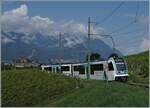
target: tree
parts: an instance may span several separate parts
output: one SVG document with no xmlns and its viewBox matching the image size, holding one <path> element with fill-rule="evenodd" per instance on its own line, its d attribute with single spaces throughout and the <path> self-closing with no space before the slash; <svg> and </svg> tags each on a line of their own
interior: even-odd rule
<svg viewBox="0 0 150 108">
<path fill-rule="evenodd" d="M 113 53 L 107 58 L 113 57 L 114 58 L 118 58 L 119 57 L 118 54 L 114 53 Z"/>
<path fill-rule="evenodd" d="M 100 60 L 101 56 L 99 53 L 91 53 L 90 58 L 91 61 Z M 88 53 L 86 56 L 86 61 L 88 61 Z"/>
</svg>

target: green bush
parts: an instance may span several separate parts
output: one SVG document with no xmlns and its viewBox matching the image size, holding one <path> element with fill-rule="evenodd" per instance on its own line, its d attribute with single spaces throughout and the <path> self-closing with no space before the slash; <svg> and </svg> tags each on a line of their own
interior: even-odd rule
<svg viewBox="0 0 150 108">
<path fill-rule="evenodd" d="M 14 68 L 14 66 L 10 64 L 8 64 L 6 65 L 5 63 L 5 66 L 3 62 L 1 65 L 1 70 L 10 70 Z"/>
<path fill-rule="evenodd" d="M 149 73 L 149 56 L 148 58 L 149 52 L 147 51 L 139 54 L 128 56 L 126 57 L 128 66 L 129 74 L 130 75 L 129 78 L 130 81 L 141 83 L 147 83 L 148 85 Z"/>
</svg>

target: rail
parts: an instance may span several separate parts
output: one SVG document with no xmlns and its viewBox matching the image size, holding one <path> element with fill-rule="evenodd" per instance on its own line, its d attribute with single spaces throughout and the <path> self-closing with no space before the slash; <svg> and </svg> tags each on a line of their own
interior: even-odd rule
<svg viewBox="0 0 150 108">
<path fill-rule="evenodd" d="M 147 84 L 137 83 L 131 82 L 127 82 L 127 84 L 132 85 L 138 86 L 142 87 L 149 88 L 149 85 Z"/>
</svg>

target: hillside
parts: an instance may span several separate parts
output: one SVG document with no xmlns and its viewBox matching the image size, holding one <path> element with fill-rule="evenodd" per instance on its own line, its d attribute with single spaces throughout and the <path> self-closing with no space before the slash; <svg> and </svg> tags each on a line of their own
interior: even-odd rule
<svg viewBox="0 0 150 108">
<path fill-rule="evenodd" d="M 129 75 L 129 81 L 141 83 L 149 84 L 149 52 L 147 51 L 145 52 L 143 52 L 138 54 L 127 56 L 126 58 L 128 65 L 129 73 L 130 77 Z"/>
<path fill-rule="evenodd" d="M 54 106 L 87 106 L 148 106 L 148 98 L 149 100 L 148 93 L 148 88 L 141 87 L 137 86 L 129 85 L 125 83 L 115 82 L 98 81 L 94 80 L 79 80 L 59 74 L 50 73 L 39 71 L 41 70 L 33 69 L 21 69 L 23 70 L 18 70 L 2 71 L 2 90 L 1 94 L 2 98 L 2 106 L 47 106 L 45 107 Z M 76 88 L 77 83 L 79 86 L 79 88 Z"/>
<path fill-rule="evenodd" d="M 48 72 L 43 72 L 36 69 L 26 69 L 22 70 L 11 70 L 6 72 L 2 71 L 1 77 L 2 75 L 2 89 L 1 94 L 2 98 L 2 106 L 40 106 L 44 104 L 47 104 L 51 99 L 61 95 L 66 92 L 68 92 L 73 89 L 75 88 L 75 80 L 69 77 L 63 76 L 65 75 L 46 73 Z"/>
</svg>

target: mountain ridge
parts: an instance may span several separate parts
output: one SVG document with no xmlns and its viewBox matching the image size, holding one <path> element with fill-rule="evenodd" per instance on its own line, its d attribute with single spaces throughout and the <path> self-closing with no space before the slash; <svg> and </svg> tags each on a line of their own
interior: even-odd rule
<svg viewBox="0 0 150 108">
<path fill-rule="evenodd" d="M 44 36 L 40 34 L 39 34 L 32 36 L 33 38 L 33 40 L 28 40 L 23 41 L 23 39 L 27 37 L 26 34 L 21 33 L 17 33 L 13 32 L 5 33 L 3 30 L 2 32 L 2 38 L 10 38 L 14 41 L 10 43 L 2 43 L 2 59 L 3 61 L 7 60 L 9 61 L 15 58 L 18 58 L 22 56 L 28 57 L 29 56 L 32 54 L 33 50 L 35 50 L 32 58 L 38 58 L 40 62 L 41 61 L 47 62 L 49 58 L 56 59 L 61 58 L 65 60 L 77 60 L 81 61 L 85 60 L 87 51 L 86 47 L 87 39 L 84 40 L 83 43 L 78 43 L 71 47 L 69 46 L 64 46 L 60 51 L 60 48 L 58 46 L 58 39 L 56 38 Z M 107 58 L 113 51 L 113 49 L 101 40 L 99 39 L 93 39 L 92 42 L 91 49 L 92 52 L 96 52 L 100 54 L 102 58 Z M 63 46 L 66 42 L 65 38 L 62 42 Z M 121 54 L 118 50 L 114 51 L 119 54 Z M 68 36 L 67 38 L 69 39 L 70 37 Z M 33 37 L 37 36 L 36 37 L 36 38 Z"/>
</svg>

